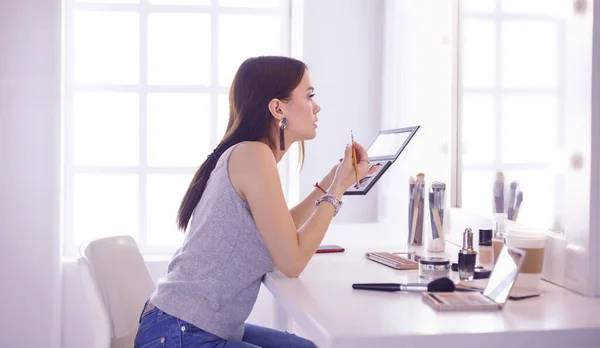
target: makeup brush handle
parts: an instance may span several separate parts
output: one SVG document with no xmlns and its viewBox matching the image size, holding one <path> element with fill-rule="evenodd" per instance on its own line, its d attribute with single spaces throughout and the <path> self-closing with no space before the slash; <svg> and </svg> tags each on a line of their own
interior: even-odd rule
<svg viewBox="0 0 600 348">
<path fill-rule="evenodd" d="M 428 290 L 428 284 L 416 283 L 411 283 L 407 284 L 399 284 L 400 291 L 411 292 L 427 292 Z"/>
<path fill-rule="evenodd" d="M 400 291 L 401 287 L 401 285 L 397 283 L 354 283 L 356 284 L 352 284 L 352 288 L 355 289 L 367 290 L 386 291 L 391 292 Z"/>
<path fill-rule="evenodd" d="M 519 207 L 517 207 L 514 211 L 512 218 L 512 221 L 517 221 L 517 219 L 519 212 Z"/>
</svg>

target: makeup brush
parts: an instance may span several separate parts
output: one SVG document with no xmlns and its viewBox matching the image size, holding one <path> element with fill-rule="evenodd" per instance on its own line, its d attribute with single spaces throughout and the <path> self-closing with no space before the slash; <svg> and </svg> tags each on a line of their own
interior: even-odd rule
<svg viewBox="0 0 600 348">
<path fill-rule="evenodd" d="M 413 202 L 413 198 L 416 181 L 415 180 L 412 176 L 410 177 L 409 178 L 409 195 L 408 214 L 409 216 L 408 221 L 408 238 L 409 244 L 412 237 L 412 214 L 414 209 Z"/>
<path fill-rule="evenodd" d="M 436 227 L 433 215 L 434 214 L 435 200 L 435 193 L 436 192 L 433 191 L 429 192 L 429 203 L 430 221 L 432 229 L 432 239 L 434 240 L 438 238 L 439 238 L 438 231 Z"/>
<path fill-rule="evenodd" d="M 515 207 L 516 192 L 517 186 L 517 182 L 512 181 L 510 185 L 510 199 L 508 203 L 507 216 L 509 220 L 513 220 L 513 218 Z"/>
<path fill-rule="evenodd" d="M 511 221 L 516 221 L 517 219 L 521 204 L 523 200 L 523 193 L 522 191 L 518 193 L 516 197 L 516 205 L 513 216 L 513 220 Z"/>
<path fill-rule="evenodd" d="M 437 237 L 442 238 L 443 242 L 443 224 L 442 220 L 443 216 L 443 203 L 442 197 L 443 199 L 443 193 L 445 189 L 445 185 L 444 183 L 436 181 L 432 183 L 432 188 L 434 192 L 434 204 L 432 210 L 433 223 L 436 228 L 437 232 Z"/>
<path fill-rule="evenodd" d="M 493 192 L 494 194 L 494 198 L 495 212 L 498 213 L 504 213 L 504 176 L 502 172 L 498 172 L 496 176 L 496 180 L 494 184 L 494 188 Z"/>
<path fill-rule="evenodd" d="M 419 216 L 417 220 L 417 231 L 416 235 L 417 245 L 423 245 L 423 220 L 425 212 L 425 190 L 426 192 L 425 183 L 425 174 L 420 173 L 416 175 L 419 183 L 419 198 L 418 196 L 419 204 Z"/>
<path fill-rule="evenodd" d="M 436 186 L 439 194 L 438 195 L 438 204 L 440 225 L 441 225 L 443 230 L 445 203 L 445 194 L 446 184 L 442 182 L 438 182 Z M 439 233 L 443 241 L 444 237 L 443 233 Z"/>
<path fill-rule="evenodd" d="M 415 245 L 423 245 L 423 230 L 424 208 L 424 194 L 426 189 L 425 186 L 425 174 L 420 172 L 417 176 L 418 190 L 418 196 L 416 197 L 416 201 L 418 205 L 417 218 L 417 222 L 415 234 Z"/>
<path fill-rule="evenodd" d="M 443 277 L 426 284 L 424 283 L 409 283 L 405 284 L 395 283 L 358 283 L 352 284 L 352 289 L 370 290 L 392 292 L 396 292 L 400 291 L 407 292 L 453 292 L 455 289 L 455 285 L 453 281 L 447 277 Z"/>
<path fill-rule="evenodd" d="M 420 200 L 422 188 L 422 184 L 424 181 L 424 174 L 421 173 L 417 175 L 417 182 L 416 182 L 412 197 L 412 210 L 411 214 L 412 218 L 411 217 L 412 224 L 410 227 L 410 235 L 409 244 L 417 244 L 417 236 Z"/>
</svg>

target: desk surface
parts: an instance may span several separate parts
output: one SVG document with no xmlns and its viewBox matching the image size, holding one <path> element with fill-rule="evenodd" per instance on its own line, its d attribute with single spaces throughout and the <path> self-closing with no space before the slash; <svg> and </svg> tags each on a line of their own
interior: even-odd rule
<svg viewBox="0 0 600 348">
<path fill-rule="evenodd" d="M 535 346 L 556 347 L 600 347 L 600 298 L 587 298 L 544 281 L 543 296 L 519 301 L 509 301 L 502 311 L 488 312 L 437 312 L 422 302 L 421 295 L 412 293 L 387 293 L 352 289 L 351 284 L 362 282 L 419 282 L 417 270 L 398 271 L 365 259 L 364 251 L 405 251 L 406 247 L 385 248 L 381 247 L 365 248 L 365 243 L 355 240 L 350 247 L 330 238 L 327 242 L 342 244 L 348 249 L 344 253 L 320 254 L 315 255 L 299 278 L 289 278 L 277 271 L 267 274 L 264 284 L 290 316 L 319 347 L 397 347 L 408 344 L 420 344 L 427 348 L 439 343 L 449 347 L 482 347 L 482 339 L 486 342 L 485 347 L 524 347 Z M 448 246 L 446 257 L 456 262 L 456 253 L 448 251 L 454 246 Z M 457 280 L 457 272 L 452 272 L 453 280 Z"/>
</svg>

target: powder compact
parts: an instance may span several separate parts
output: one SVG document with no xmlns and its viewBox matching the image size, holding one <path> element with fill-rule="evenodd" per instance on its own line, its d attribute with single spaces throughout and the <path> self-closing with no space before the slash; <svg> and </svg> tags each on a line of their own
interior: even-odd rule
<svg viewBox="0 0 600 348">
<path fill-rule="evenodd" d="M 430 280 L 434 280 L 440 278 L 449 277 L 451 268 L 449 260 L 445 258 L 439 257 L 422 257 L 419 261 L 419 267 L 418 269 L 419 277 Z"/>
</svg>

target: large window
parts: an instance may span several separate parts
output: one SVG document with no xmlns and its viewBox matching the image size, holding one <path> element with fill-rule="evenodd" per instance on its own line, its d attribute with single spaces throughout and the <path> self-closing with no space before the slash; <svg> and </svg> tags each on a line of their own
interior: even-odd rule
<svg viewBox="0 0 600 348">
<path fill-rule="evenodd" d="M 74 254 L 82 241 L 105 236 L 123 234 L 132 235 L 146 254 L 170 252 L 182 241 L 183 234 L 176 229 L 175 219 L 178 206 L 194 172 L 223 136 L 228 118 L 228 89 L 237 68 L 246 57 L 261 55 L 290 55 L 290 2 L 285 0 L 66 0 L 65 18 L 65 253 Z M 288 185 L 288 164 L 281 163 L 283 185 Z"/>
</svg>

